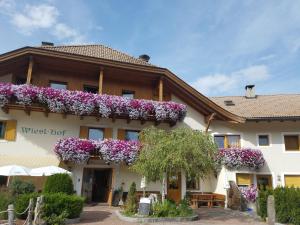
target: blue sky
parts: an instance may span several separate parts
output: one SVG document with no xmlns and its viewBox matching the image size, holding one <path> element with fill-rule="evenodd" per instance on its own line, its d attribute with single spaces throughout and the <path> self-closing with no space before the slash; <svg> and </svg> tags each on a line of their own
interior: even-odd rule
<svg viewBox="0 0 300 225">
<path fill-rule="evenodd" d="M 300 1 L 290 0 L 256 1 L 206 0 L 180 0 L 132 0 L 128 1 L 100 0 L 48 0 L 42 1 L 0 0 L 0 54 L 20 47 L 40 45 L 41 41 L 49 41 L 58 44 L 78 44 L 101 43 L 135 56 L 146 53 L 151 56 L 151 63 L 168 68 L 180 77 L 203 93 L 209 96 L 232 95 L 243 95 L 245 84 L 255 84 L 257 94 L 300 93 Z"/>
</svg>

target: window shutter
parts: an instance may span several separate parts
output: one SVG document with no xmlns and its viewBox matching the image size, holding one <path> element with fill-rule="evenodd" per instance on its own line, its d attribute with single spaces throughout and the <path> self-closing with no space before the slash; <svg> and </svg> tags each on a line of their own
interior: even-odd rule
<svg viewBox="0 0 300 225">
<path fill-rule="evenodd" d="M 236 174 L 236 177 L 237 185 L 251 185 L 252 181 L 251 180 L 251 175 L 249 174 Z"/>
<path fill-rule="evenodd" d="M 5 140 L 10 141 L 15 141 L 16 137 L 16 129 L 17 121 L 15 120 L 9 120 L 5 122 Z"/>
<path fill-rule="evenodd" d="M 88 127 L 84 126 L 80 126 L 80 129 L 79 138 L 86 139 L 88 139 Z"/>
<path fill-rule="evenodd" d="M 104 131 L 104 139 L 111 139 L 113 135 L 113 129 L 111 128 L 105 128 Z"/>
<path fill-rule="evenodd" d="M 295 188 L 299 188 L 300 186 L 300 176 L 298 175 L 285 175 L 285 186 L 288 187 L 294 186 Z"/>
<path fill-rule="evenodd" d="M 118 139 L 121 140 L 125 140 L 125 130 L 123 129 L 118 129 Z"/>
</svg>

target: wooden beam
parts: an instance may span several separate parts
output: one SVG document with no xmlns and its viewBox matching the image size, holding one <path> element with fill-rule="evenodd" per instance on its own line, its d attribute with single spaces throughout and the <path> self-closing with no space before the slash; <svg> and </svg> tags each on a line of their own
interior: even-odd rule
<svg viewBox="0 0 300 225">
<path fill-rule="evenodd" d="M 103 94 L 103 77 L 104 75 L 103 68 L 100 69 L 99 78 L 99 94 Z"/>
<path fill-rule="evenodd" d="M 26 84 L 30 84 L 31 83 L 32 75 L 33 65 L 34 63 L 33 58 L 34 57 L 30 56 L 28 68 L 27 73 L 27 77 Z"/>
<path fill-rule="evenodd" d="M 163 78 L 161 77 L 159 81 L 159 101 L 163 101 Z"/>
<path fill-rule="evenodd" d="M 214 111 L 213 113 L 204 119 L 207 121 L 205 121 L 207 124 L 205 131 L 205 133 L 207 133 L 211 123 L 214 118 L 215 118 L 216 114 Z"/>
<path fill-rule="evenodd" d="M 3 106 L 5 107 L 2 107 L 2 111 L 7 114 L 9 113 L 9 108 L 7 106 Z"/>
</svg>

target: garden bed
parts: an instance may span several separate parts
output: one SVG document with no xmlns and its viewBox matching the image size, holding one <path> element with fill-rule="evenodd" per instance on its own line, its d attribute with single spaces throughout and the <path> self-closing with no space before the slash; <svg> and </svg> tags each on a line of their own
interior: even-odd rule
<svg viewBox="0 0 300 225">
<path fill-rule="evenodd" d="M 145 217 L 131 216 L 127 216 L 122 213 L 122 211 L 118 210 L 116 212 L 117 217 L 121 220 L 126 222 L 141 223 L 146 223 L 165 222 L 181 222 L 194 221 L 198 219 L 198 215 L 196 214 L 190 215 L 192 216 L 180 217 Z"/>
</svg>

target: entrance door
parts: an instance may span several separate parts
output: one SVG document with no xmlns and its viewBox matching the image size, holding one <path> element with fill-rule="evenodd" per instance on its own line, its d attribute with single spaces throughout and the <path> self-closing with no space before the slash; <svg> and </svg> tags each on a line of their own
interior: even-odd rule
<svg viewBox="0 0 300 225">
<path fill-rule="evenodd" d="M 170 199 L 176 202 L 177 204 L 181 199 L 181 174 L 179 173 L 173 173 L 168 175 L 167 184 L 167 195 L 168 199 Z"/>
<path fill-rule="evenodd" d="M 257 185 L 259 190 L 264 190 L 272 188 L 272 175 L 256 175 L 257 179 Z"/>
<path fill-rule="evenodd" d="M 111 169 L 95 169 L 94 172 L 93 182 L 92 191 L 92 201 L 95 202 L 107 202 L 108 200 L 109 193 L 111 184 Z"/>
</svg>

